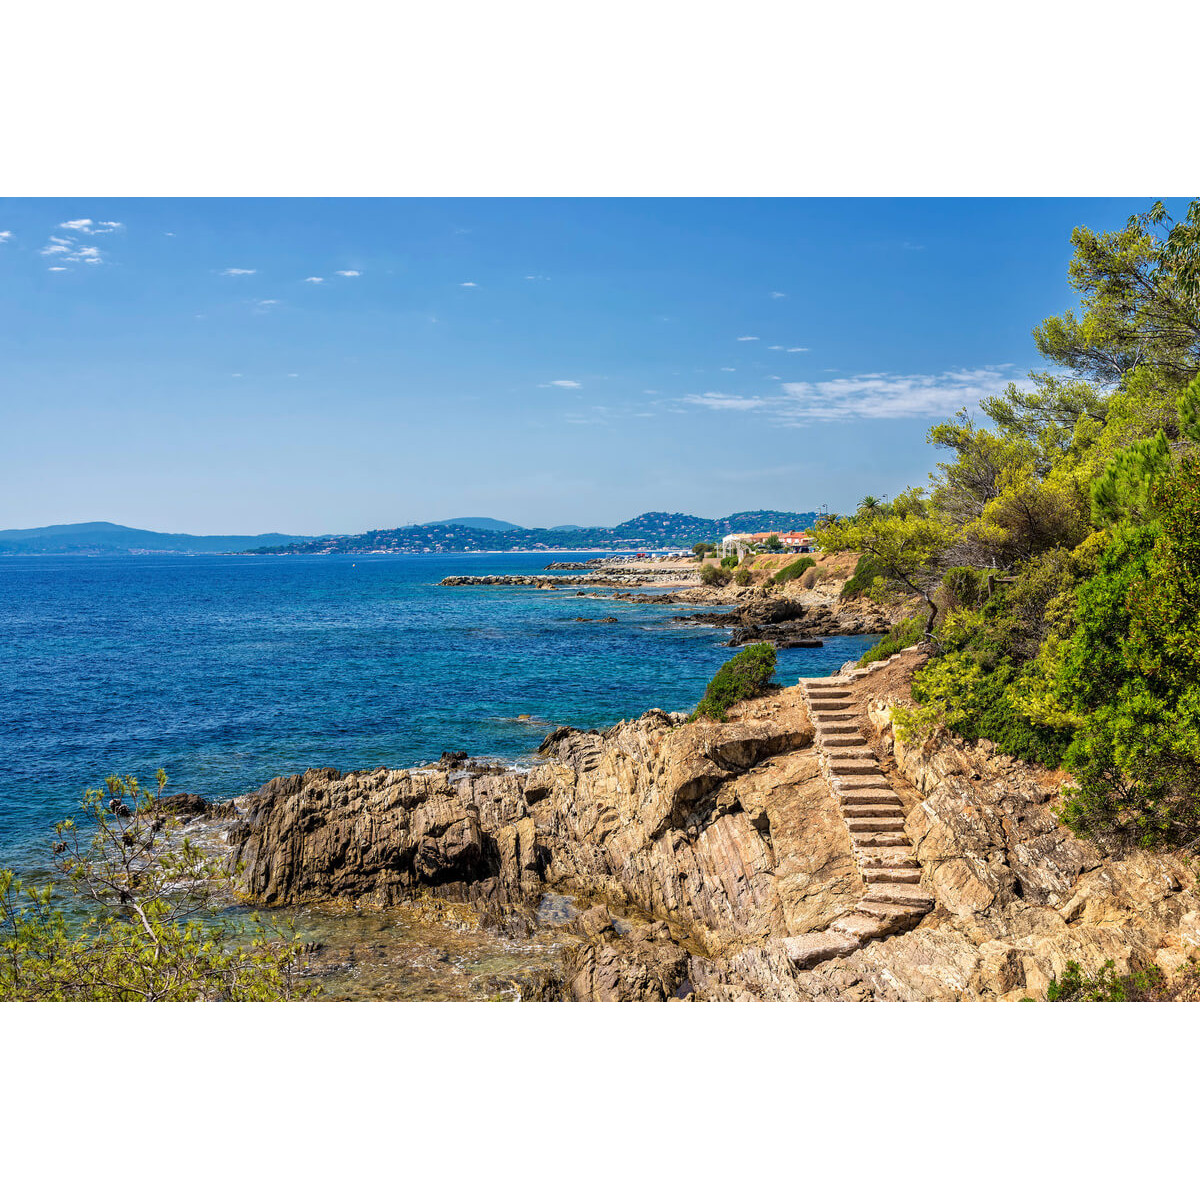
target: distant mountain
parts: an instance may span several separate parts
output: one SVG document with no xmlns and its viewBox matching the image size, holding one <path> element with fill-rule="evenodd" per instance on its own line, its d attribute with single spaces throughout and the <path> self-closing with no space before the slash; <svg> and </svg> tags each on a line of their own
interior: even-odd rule
<svg viewBox="0 0 1200 1200">
<path fill-rule="evenodd" d="M 461 517 L 427 523 L 431 525 L 456 525 L 474 529 L 501 530 L 514 530 L 524 528 L 518 525 L 505 521 L 487 517 Z"/>
<path fill-rule="evenodd" d="M 270 533 L 255 535 L 195 535 L 162 533 L 132 528 L 106 522 L 90 522 L 25 529 L 0 530 L 0 555 L 84 553 L 218 553 L 237 552 L 299 540 L 293 535 Z"/>
<path fill-rule="evenodd" d="M 260 554 L 339 554 L 549 550 L 599 550 L 636 551 L 654 549 L 689 549 L 699 541 L 716 541 L 730 533 L 802 530 L 815 523 L 817 514 L 756 510 L 718 519 L 705 519 L 686 514 L 659 512 L 645 513 L 613 528 L 567 526 L 550 529 L 517 527 L 496 521 L 497 527 L 441 522 L 314 539 L 281 546 L 260 547 L 246 552 Z"/>
</svg>

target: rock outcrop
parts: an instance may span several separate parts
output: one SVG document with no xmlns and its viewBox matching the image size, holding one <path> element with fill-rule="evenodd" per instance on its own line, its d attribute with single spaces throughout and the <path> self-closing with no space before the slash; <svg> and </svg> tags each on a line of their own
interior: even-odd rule
<svg viewBox="0 0 1200 1200">
<path fill-rule="evenodd" d="M 1061 779 L 945 735 L 917 748 L 896 745 L 890 721 L 892 706 L 905 698 L 916 654 L 903 654 L 873 670 L 833 680 L 819 749 L 801 688 L 785 689 L 736 707 L 727 723 L 695 722 L 656 710 L 605 731 L 557 730 L 542 745 L 543 762 L 527 771 L 482 768 L 456 754 L 423 771 L 315 771 L 274 781 L 241 800 L 228 836 L 240 886 L 249 899 L 270 905 L 339 898 L 386 905 L 415 894 L 468 903 L 516 932 L 536 921 L 537 904 L 553 894 L 567 894 L 580 906 L 561 974 L 522 985 L 524 998 L 608 1000 L 981 1000 L 1039 998 L 1072 958 L 1092 971 L 1111 958 L 1120 971 L 1154 964 L 1169 972 L 1200 957 L 1200 905 L 1194 868 L 1177 855 L 1106 855 L 1062 829 L 1054 815 Z M 819 956 L 796 955 L 796 947 L 837 934 Z M 870 788 L 842 786 L 856 771 Z M 854 822 L 886 822 L 878 831 Z"/>
</svg>

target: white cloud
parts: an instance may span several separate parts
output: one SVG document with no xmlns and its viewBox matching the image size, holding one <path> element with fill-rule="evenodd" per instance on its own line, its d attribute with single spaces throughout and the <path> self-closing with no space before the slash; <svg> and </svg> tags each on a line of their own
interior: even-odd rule
<svg viewBox="0 0 1200 1200">
<path fill-rule="evenodd" d="M 539 274 L 537 275 L 526 275 L 524 278 L 529 281 L 548 281 L 550 277 Z M 468 286 L 464 284 L 463 286 Z"/>
<path fill-rule="evenodd" d="M 219 273 L 224 276 L 243 276 L 252 275 L 257 273 L 257 269 L 235 268 L 226 268 Z"/>
<path fill-rule="evenodd" d="M 737 368 L 729 367 L 723 367 L 719 369 L 724 372 L 735 372 Z"/>
<path fill-rule="evenodd" d="M 334 273 L 339 276 L 348 277 L 355 277 L 359 276 L 363 273 L 358 270 L 339 270 Z"/>
<path fill-rule="evenodd" d="M 659 395 L 658 391 L 653 389 L 644 389 L 643 394 L 648 395 Z"/>
<path fill-rule="evenodd" d="M 778 411 L 790 421 L 872 419 L 943 416 L 953 413 L 962 407 L 971 407 L 987 396 L 998 392 L 1009 382 L 1020 382 L 1010 370 L 991 366 L 972 370 L 952 370 L 935 374 L 907 375 L 879 372 L 815 382 L 783 383 L 785 398 Z"/>
<path fill-rule="evenodd" d="M 123 223 L 111 221 L 103 221 L 97 222 L 90 218 L 82 218 L 60 223 L 59 228 L 70 230 L 91 235 L 117 232 L 124 228 Z"/>
<path fill-rule="evenodd" d="M 773 345 L 768 347 L 769 350 L 776 351 L 782 351 L 786 348 L 781 345 Z"/>
<path fill-rule="evenodd" d="M 786 298 L 787 294 L 779 291 L 772 291 L 769 296 L 773 299 L 781 299 Z"/>
<path fill-rule="evenodd" d="M 311 276 L 305 278 L 304 282 L 309 283 L 318 284 L 324 282 L 324 277 Z"/>
<path fill-rule="evenodd" d="M 75 238 L 50 235 L 46 246 L 41 249 L 40 253 L 45 256 L 62 256 L 61 261 L 65 263 L 86 263 L 97 266 L 105 260 L 97 247 L 80 245 Z"/>
<path fill-rule="evenodd" d="M 0 243 L 3 243 L 11 239 L 13 236 L 12 232 L 8 230 L 0 231 Z"/>
<path fill-rule="evenodd" d="M 579 381 L 565 379 L 561 380 L 553 380 L 546 384 L 538 385 L 544 387 L 556 387 L 568 389 L 579 389 L 583 386 Z"/>
<path fill-rule="evenodd" d="M 690 394 L 681 398 L 682 403 L 718 410 L 744 411 L 763 407 L 768 402 L 757 396 L 750 397 L 716 392 L 706 392 L 701 394 Z"/>
<path fill-rule="evenodd" d="M 175 233 L 171 232 L 164 232 L 164 236 L 169 237 L 175 237 L 176 235 Z"/>
<path fill-rule="evenodd" d="M 788 347 L 786 353 L 802 353 L 809 352 L 809 347 Z"/>
<path fill-rule="evenodd" d="M 288 378 L 298 378 L 300 373 L 293 372 L 288 373 Z"/>
<path fill-rule="evenodd" d="M 48 268 L 49 271 L 54 272 L 61 272 L 66 271 L 69 269 L 64 267 L 58 266 L 53 266 Z"/>
<path fill-rule="evenodd" d="M 460 284 L 461 287 L 468 288 L 475 288 L 479 286 L 479 285 L 473 282 L 468 281 Z"/>
<path fill-rule="evenodd" d="M 756 335 L 745 335 L 743 336 L 739 336 L 736 340 L 740 342 L 750 342 L 760 340 Z"/>
<path fill-rule="evenodd" d="M 84 218 L 60 223 L 59 228 L 81 231 L 82 232 L 90 232 L 93 222 L 91 218 Z"/>
</svg>

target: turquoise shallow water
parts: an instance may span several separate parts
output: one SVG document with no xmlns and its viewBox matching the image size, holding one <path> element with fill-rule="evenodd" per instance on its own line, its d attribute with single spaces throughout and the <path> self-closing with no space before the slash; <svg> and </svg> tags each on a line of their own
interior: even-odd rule
<svg viewBox="0 0 1200 1200">
<path fill-rule="evenodd" d="M 640 605 L 526 588 L 437 588 L 438 580 L 450 574 L 533 573 L 562 554 L 331 557 L 70 557 L 0 558 L 0 864 L 34 867 L 41 861 L 52 823 L 71 811 L 81 790 L 113 771 L 149 778 L 160 764 L 171 776 L 169 788 L 221 799 L 250 790 L 273 776 L 326 765 L 342 769 L 416 765 L 455 749 L 514 760 L 530 754 L 554 725 L 603 726 L 656 706 L 673 711 L 693 707 L 716 668 L 733 653 L 722 629 L 672 625 L 669 618 L 691 607 Z M 824 649 L 780 651 L 779 682 L 825 673 L 870 646 L 872 637 L 828 639 Z M 618 624 L 576 623 L 574 616 L 611 616 Z"/>
</svg>

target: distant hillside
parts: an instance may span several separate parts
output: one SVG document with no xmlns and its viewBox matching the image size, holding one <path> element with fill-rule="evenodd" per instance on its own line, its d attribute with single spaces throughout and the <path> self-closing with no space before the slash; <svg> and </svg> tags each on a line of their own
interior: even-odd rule
<svg viewBox="0 0 1200 1200">
<path fill-rule="evenodd" d="M 218 553 L 237 552 L 298 540 L 295 535 L 272 533 L 256 535 L 195 535 L 162 533 L 132 528 L 106 522 L 90 522 L 25 529 L 0 530 L 0 555 L 84 553 Z"/>
<path fill-rule="evenodd" d="M 475 529 L 502 530 L 513 530 L 522 528 L 521 526 L 505 521 L 487 517 L 461 517 L 427 523 L 433 525 L 457 525 Z"/>
<path fill-rule="evenodd" d="M 600 550 L 633 551 L 653 549 L 690 549 L 696 542 L 715 541 L 729 533 L 801 530 L 815 522 L 817 514 L 756 510 L 718 519 L 706 519 L 679 513 L 645 513 L 615 527 L 588 527 L 524 528 L 515 526 L 485 527 L 441 522 L 307 540 L 289 545 L 252 549 L 249 553 L 336 554 L 551 550 Z"/>
</svg>

